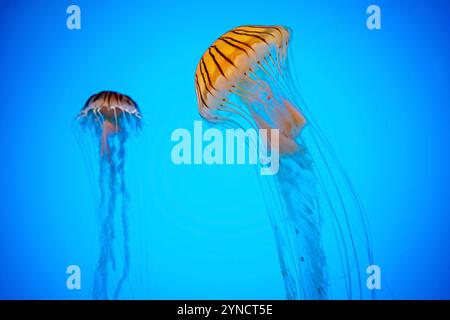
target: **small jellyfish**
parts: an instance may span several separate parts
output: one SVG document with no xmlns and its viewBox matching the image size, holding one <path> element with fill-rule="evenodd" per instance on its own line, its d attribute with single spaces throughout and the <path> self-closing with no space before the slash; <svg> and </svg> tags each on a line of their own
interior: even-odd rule
<svg viewBox="0 0 450 320">
<path fill-rule="evenodd" d="M 222 35 L 206 50 L 196 68 L 195 81 L 199 114 L 208 122 L 230 128 L 279 129 L 279 171 L 274 180 L 273 199 L 281 199 L 276 209 L 268 208 L 275 236 L 287 299 L 330 299 L 333 286 L 342 288 L 348 298 L 363 297 L 363 281 L 361 273 L 367 266 L 362 261 L 372 261 L 372 253 L 365 214 L 353 186 L 338 161 L 332 148 L 322 131 L 313 119 L 311 113 L 302 99 L 293 77 L 295 69 L 289 58 L 291 30 L 282 26 L 247 26 L 236 27 Z M 331 227 L 332 241 L 325 241 L 322 230 L 324 224 Z M 332 246 L 337 253 L 338 259 L 329 253 Z M 271 141 L 266 144 L 269 151 Z"/>
<path fill-rule="evenodd" d="M 129 259 L 129 243 L 127 208 L 129 197 L 126 189 L 124 168 L 125 160 L 125 144 L 130 132 L 137 132 L 140 128 L 142 118 L 137 105 L 129 96 L 111 91 L 103 91 L 90 96 L 77 118 L 83 132 L 89 131 L 93 134 L 98 146 L 99 167 L 100 173 L 99 177 L 100 201 L 99 210 L 101 223 L 100 236 L 100 254 L 94 278 L 93 298 L 100 299 L 119 298 L 122 286 L 127 278 L 130 264 Z M 121 226 L 121 230 L 116 230 L 116 226 Z"/>
</svg>

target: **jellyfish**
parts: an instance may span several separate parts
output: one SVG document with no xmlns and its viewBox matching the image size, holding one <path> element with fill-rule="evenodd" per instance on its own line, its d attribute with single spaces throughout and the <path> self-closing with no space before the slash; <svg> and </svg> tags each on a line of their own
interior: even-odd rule
<svg viewBox="0 0 450 320">
<path fill-rule="evenodd" d="M 195 86 L 200 116 L 210 124 L 229 128 L 279 130 L 279 171 L 263 189 L 270 191 L 270 204 L 266 204 L 276 242 L 280 267 L 287 299 L 366 298 L 364 273 L 373 260 L 367 217 L 358 195 L 349 178 L 339 162 L 334 150 L 302 98 L 295 80 L 295 66 L 290 58 L 292 31 L 285 26 L 267 26 L 247 25 L 234 28 L 221 36 L 208 48 L 199 61 L 195 73 Z M 269 151 L 277 152 L 271 149 L 272 141 L 264 143 Z"/>
<path fill-rule="evenodd" d="M 100 173 L 98 179 L 100 200 L 99 205 L 99 213 L 101 225 L 99 238 L 100 244 L 100 252 L 94 278 L 93 299 L 116 299 L 120 297 L 122 287 L 127 278 L 130 265 L 128 224 L 127 209 L 129 198 L 125 181 L 125 144 L 130 133 L 139 131 L 141 123 L 141 115 L 137 105 L 129 96 L 111 91 L 103 91 L 93 95 L 88 99 L 77 118 L 83 132 L 88 131 L 92 133 L 98 147 L 99 169 Z"/>
</svg>

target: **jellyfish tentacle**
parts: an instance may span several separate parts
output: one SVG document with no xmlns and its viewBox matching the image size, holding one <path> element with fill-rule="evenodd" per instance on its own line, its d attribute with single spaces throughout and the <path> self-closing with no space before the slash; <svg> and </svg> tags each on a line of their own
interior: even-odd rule
<svg viewBox="0 0 450 320">
<path fill-rule="evenodd" d="M 118 118 L 116 108 L 117 107 L 113 107 L 114 116 L 115 126 L 115 132 L 116 134 L 119 129 Z"/>
<path fill-rule="evenodd" d="M 328 287 L 327 264 L 321 241 L 321 225 L 319 216 L 317 198 L 317 187 L 314 181 L 314 176 L 311 165 L 312 164 L 307 153 L 297 153 L 282 159 L 284 165 L 280 165 L 280 171 L 277 177 L 286 208 L 289 234 L 294 235 L 291 240 L 296 252 L 296 259 L 290 262 L 296 265 L 301 275 L 298 286 L 302 288 L 303 294 L 303 298 L 310 299 L 324 299 L 328 298 Z"/>
<path fill-rule="evenodd" d="M 116 170 L 113 158 L 115 151 L 114 145 L 111 145 L 108 157 L 102 157 L 101 164 L 103 167 L 101 179 L 106 180 L 109 188 L 105 192 L 108 196 L 108 203 L 106 203 L 106 208 L 101 208 L 101 214 L 104 215 L 101 219 L 100 244 L 100 256 L 98 262 L 96 276 L 94 283 L 94 299 L 108 299 L 108 285 L 109 277 L 108 268 L 111 267 L 113 271 L 116 267 L 113 244 L 115 235 L 114 230 L 114 216 L 116 204 L 116 192 L 115 188 L 116 180 Z M 103 187 L 106 183 L 102 183 Z"/>
<path fill-rule="evenodd" d="M 130 261 L 129 239 L 128 222 L 128 216 L 127 212 L 128 206 L 128 193 L 125 182 L 125 173 L 124 169 L 125 161 L 125 143 L 127 139 L 127 133 L 123 130 L 119 135 L 119 146 L 118 157 L 119 163 L 117 168 L 120 178 L 120 192 L 122 196 L 121 220 L 122 228 L 122 232 L 123 240 L 122 245 L 124 252 L 123 257 L 124 255 L 123 269 L 122 274 L 116 287 L 114 294 L 114 298 L 118 300 L 123 284 L 128 276 Z"/>
</svg>

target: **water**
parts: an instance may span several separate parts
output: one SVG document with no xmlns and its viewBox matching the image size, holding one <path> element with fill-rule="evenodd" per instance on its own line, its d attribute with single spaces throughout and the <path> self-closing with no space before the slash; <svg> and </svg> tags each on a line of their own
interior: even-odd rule
<svg viewBox="0 0 450 320">
<path fill-rule="evenodd" d="M 206 47 L 225 31 L 240 24 L 284 24 L 294 30 L 293 52 L 304 97 L 331 142 L 352 179 L 368 212 L 377 262 L 382 268 L 384 283 L 380 296 L 390 298 L 389 286 L 397 298 L 450 298 L 447 251 L 449 240 L 449 163 L 448 88 L 450 75 L 447 19 L 450 9 L 446 3 L 379 2 L 382 10 L 382 31 L 369 31 L 365 24 L 365 5 L 357 1 L 311 3 L 294 1 L 277 4 L 268 1 L 228 2 L 226 10 L 221 3 L 193 2 L 172 5 L 142 1 L 75 1 L 82 9 L 82 30 L 69 31 L 65 25 L 67 2 L 50 2 L 1 1 L 0 13 L 1 125 L 1 157 L 0 298 L 91 298 L 99 250 L 99 224 L 95 211 L 97 198 L 73 131 L 72 121 L 89 95 L 102 90 L 115 90 L 129 95 L 136 100 L 145 116 L 141 135 L 127 140 L 126 178 L 130 196 L 129 217 L 130 272 L 121 292 L 125 297 L 146 298 L 285 298 L 285 292 L 272 231 L 253 166 L 175 166 L 170 160 L 170 133 L 177 128 L 190 128 L 198 117 L 193 79 L 196 65 Z M 80 265 L 82 273 L 82 289 L 71 291 L 65 287 L 66 267 L 71 264 Z"/>
</svg>

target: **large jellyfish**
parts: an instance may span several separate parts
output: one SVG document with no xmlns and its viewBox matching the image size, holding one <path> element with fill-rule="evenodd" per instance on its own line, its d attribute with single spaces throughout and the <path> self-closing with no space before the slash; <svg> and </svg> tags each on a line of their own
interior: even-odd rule
<svg viewBox="0 0 450 320">
<path fill-rule="evenodd" d="M 123 284 L 127 278 L 129 268 L 128 225 L 127 212 L 128 196 L 125 181 L 124 165 L 125 161 L 125 144 L 130 132 L 136 131 L 140 128 L 141 116 L 137 105 L 129 96 L 111 91 L 103 91 L 91 96 L 77 117 L 83 131 L 88 131 L 92 133 L 98 146 L 100 176 L 98 180 L 100 192 L 100 201 L 99 210 L 101 225 L 99 241 L 100 241 L 100 253 L 94 280 L 93 299 L 102 299 L 119 298 Z"/>
<path fill-rule="evenodd" d="M 277 247 L 282 275 L 287 299 L 365 298 L 371 296 L 365 287 L 363 273 L 372 262 L 372 253 L 366 217 L 357 195 L 347 175 L 340 165 L 332 148 L 302 99 L 293 78 L 295 69 L 289 58 L 291 31 L 284 26 L 251 26 L 236 27 L 221 36 L 204 53 L 196 69 L 195 83 L 200 115 L 208 122 L 230 128 L 279 129 L 279 172 L 271 181 L 263 183 L 263 190 L 270 190 L 271 200 L 267 205 Z"/>
</svg>

